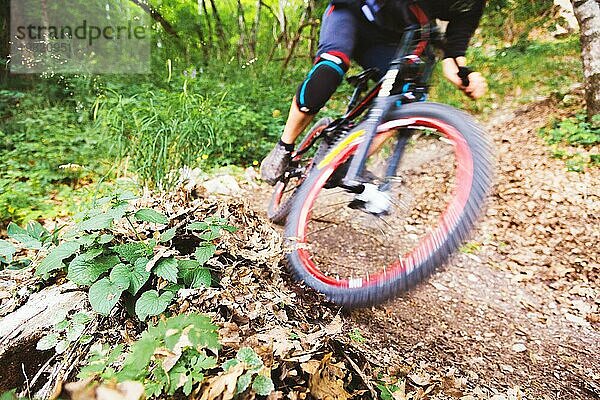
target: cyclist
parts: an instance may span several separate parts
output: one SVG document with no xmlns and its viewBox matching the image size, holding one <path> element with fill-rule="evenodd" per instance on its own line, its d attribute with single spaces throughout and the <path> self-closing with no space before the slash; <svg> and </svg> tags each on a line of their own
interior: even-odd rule
<svg viewBox="0 0 600 400">
<path fill-rule="evenodd" d="M 289 164 L 295 141 L 337 89 L 350 65 L 350 58 L 354 59 L 364 68 L 376 67 L 383 75 L 396 53 L 404 28 L 404 20 L 438 19 L 448 21 L 442 66 L 444 76 L 473 100 L 479 98 L 488 90 L 486 80 L 480 73 L 472 71 L 466 66 L 465 54 L 470 40 L 479 23 L 486 0 L 331 0 L 323 16 L 318 50 L 313 67 L 298 88 L 291 105 L 287 121 L 279 141 L 261 164 L 260 170 L 263 180 L 272 185 L 280 178 Z M 468 78 L 468 86 L 463 85 L 463 76 Z"/>
</svg>

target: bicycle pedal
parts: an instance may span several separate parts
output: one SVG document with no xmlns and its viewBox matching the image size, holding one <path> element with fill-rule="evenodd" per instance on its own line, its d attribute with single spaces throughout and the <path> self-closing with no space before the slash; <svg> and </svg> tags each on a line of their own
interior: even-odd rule
<svg viewBox="0 0 600 400">
<path fill-rule="evenodd" d="M 378 190 L 377 186 L 372 184 L 366 183 L 363 192 L 357 194 L 353 200 L 348 205 L 349 208 L 361 210 L 373 215 L 378 216 L 388 215 L 392 203 L 389 195 L 385 192 Z"/>
</svg>

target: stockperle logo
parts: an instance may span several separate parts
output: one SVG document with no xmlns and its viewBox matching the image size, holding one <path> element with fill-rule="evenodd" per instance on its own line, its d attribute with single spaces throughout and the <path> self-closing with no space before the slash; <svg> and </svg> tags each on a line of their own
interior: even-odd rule
<svg viewBox="0 0 600 400">
<path fill-rule="evenodd" d="M 150 57 L 152 38 L 151 20 L 141 7 L 128 0 L 11 0 L 11 39 L 10 72 L 16 73 L 148 73 L 150 69 Z"/>
</svg>

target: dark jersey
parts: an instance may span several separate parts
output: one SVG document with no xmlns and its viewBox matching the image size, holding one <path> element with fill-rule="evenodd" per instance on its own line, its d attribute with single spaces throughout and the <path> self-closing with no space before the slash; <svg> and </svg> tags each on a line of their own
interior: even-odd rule
<svg viewBox="0 0 600 400">
<path fill-rule="evenodd" d="M 438 19 L 449 22 L 446 31 L 447 42 L 444 49 L 444 57 L 457 57 L 465 55 L 469 42 L 475 31 L 482 16 L 485 0 L 416 0 L 415 3 L 420 6 L 430 19 Z M 379 25 L 384 29 L 395 31 L 402 30 L 406 22 L 406 4 L 413 2 L 409 0 L 332 0 L 331 4 L 348 6 L 363 14 L 367 13 L 366 17 Z"/>
</svg>

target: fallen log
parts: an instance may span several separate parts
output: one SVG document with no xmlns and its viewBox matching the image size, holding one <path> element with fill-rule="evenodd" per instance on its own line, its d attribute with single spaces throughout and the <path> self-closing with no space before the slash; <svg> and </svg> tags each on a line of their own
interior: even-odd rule
<svg viewBox="0 0 600 400">
<path fill-rule="evenodd" d="M 49 287 L 31 295 L 25 304 L 13 312 L 0 319 L 0 392 L 19 387 L 27 386 L 27 382 L 54 354 L 54 349 L 40 351 L 36 349 L 37 342 L 54 324 L 60 317 L 73 310 L 80 310 L 86 305 L 86 294 L 71 283 Z"/>
</svg>

